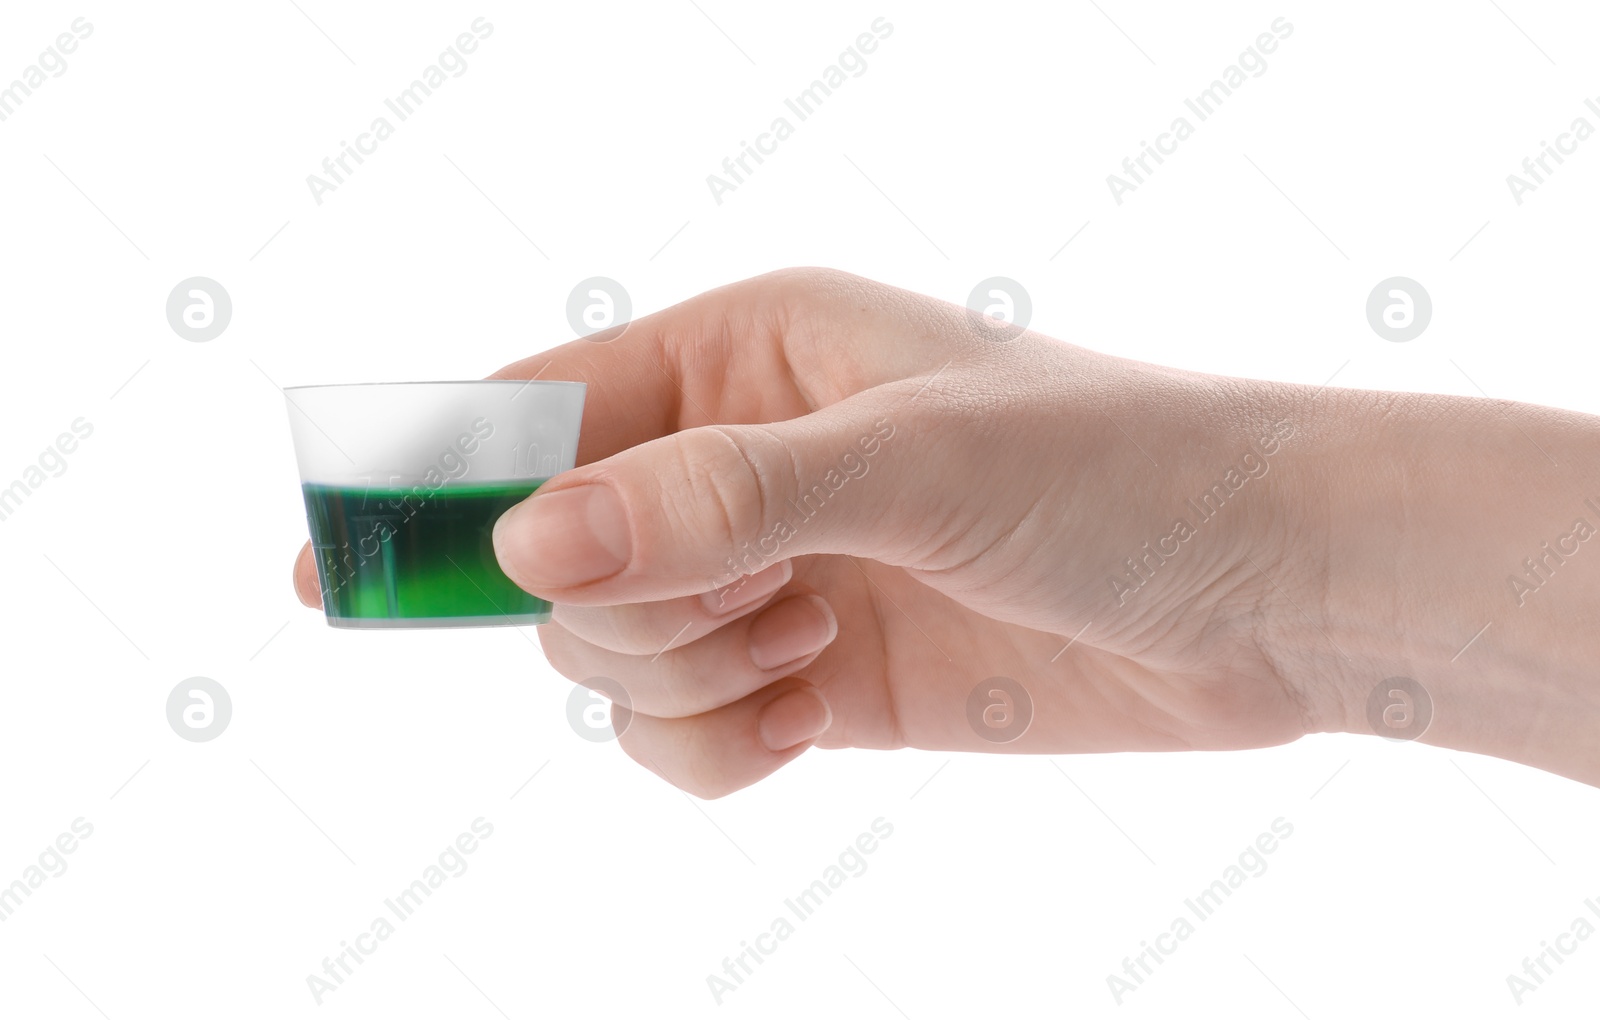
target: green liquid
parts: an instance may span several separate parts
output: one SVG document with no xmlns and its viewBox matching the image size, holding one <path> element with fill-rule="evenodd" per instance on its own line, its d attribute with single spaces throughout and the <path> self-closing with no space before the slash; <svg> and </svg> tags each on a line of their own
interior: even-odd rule
<svg viewBox="0 0 1600 1020">
<path fill-rule="evenodd" d="M 390 488 L 304 484 L 303 492 L 326 615 L 331 625 L 348 627 L 447 626 L 542 623 L 549 620 L 550 604 L 521 590 L 500 570 L 492 544 L 492 527 L 503 512 L 533 493 L 545 478 L 492 483 Z"/>
</svg>

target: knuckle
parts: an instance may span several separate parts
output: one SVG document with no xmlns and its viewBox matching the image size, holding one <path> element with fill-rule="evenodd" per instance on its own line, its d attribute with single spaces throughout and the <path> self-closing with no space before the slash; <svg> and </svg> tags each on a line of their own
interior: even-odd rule
<svg viewBox="0 0 1600 1020">
<path fill-rule="evenodd" d="M 827 288 L 855 278 L 850 274 L 832 267 L 816 266 L 789 266 L 775 271 L 770 275 L 780 283 L 805 287 Z"/>
<path fill-rule="evenodd" d="M 678 783 L 683 790 L 702 800 L 718 800 L 740 788 L 740 784 L 729 773 L 719 755 L 709 753 L 703 748 L 694 748 L 683 758 L 686 768 Z M 692 740 L 697 744 L 702 741 Z"/>
<path fill-rule="evenodd" d="M 652 686 L 650 714 L 663 718 L 681 719 L 698 715 L 712 707 L 706 700 L 705 685 L 672 654 L 668 653 L 667 657 L 672 659 Z"/>
<path fill-rule="evenodd" d="M 639 603 L 613 606 L 570 607 L 558 604 L 553 609 L 554 619 L 574 635 L 604 650 L 625 655 L 651 656 L 679 647 L 699 634 L 695 628 L 685 628 L 681 610 L 676 612 L 671 603 Z"/>
<path fill-rule="evenodd" d="M 707 753 L 696 733 L 697 727 L 689 726 L 675 734 L 668 747 L 650 747 L 647 741 L 630 731 L 619 738 L 618 743 L 630 758 L 671 785 L 701 800 L 715 800 L 733 792 L 740 787 L 725 771 L 708 761 L 714 756 Z"/>
<path fill-rule="evenodd" d="M 856 302 L 874 295 L 883 296 L 891 290 L 884 285 L 849 272 L 830 267 L 808 266 L 796 266 L 776 271 L 772 274 L 779 294 L 787 303 L 792 315 L 798 313 L 802 305 L 813 311 L 830 307 L 839 302 Z"/>
<path fill-rule="evenodd" d="M 648 742 L 639 736 L 636 727 L 631 726 L 619 736 L 617 742 L 625 754 L 637 764 L 676 786 L 674 781 L 668 778 L 662 767 L 648 749 Z"/>
<path fill-rule="evenodd" d="M 547 660 L 555 671 L 566 678 L 575 680 L 584 675 L 584 657 L 582 653 L 582 642 L 569 632 L 554 625 L 549 624 L 539 627 L 540 644 Z"/>
<path fill-rule="evenodd" d="M 696 798 L 707 801 L 720 799 L 737 790 L 738 786 L 723 779 L 714 785 L 701 784 L 693 787 L 688 790 Z"/>
<path fill-rule="evenodd" d="M 649 605 L 609 607 L 606 616 L 609 632 L 608 648 L 623 654 L 638 656 L 652 656 L 671 651 L 682 643 L 683 625 Z"/>
<path fill-rule="evenodd" d="M 689 526 L 702 537 L 717 541 L 730 549 L 760 534 L 774 501 L 777 483 L 768 464 L 772 459 L 772 448 L 782 450 L 781 442 L 763 440 L 763 430 L 753 427 L 708 426 L 686 434 L 679 446 L 687 501 L 685 516 L 693 519 Z"/>
</svg>

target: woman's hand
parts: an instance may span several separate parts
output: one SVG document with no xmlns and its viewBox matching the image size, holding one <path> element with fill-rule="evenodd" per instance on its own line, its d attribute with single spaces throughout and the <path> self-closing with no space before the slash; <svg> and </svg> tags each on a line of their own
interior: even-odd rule
<svg viewBox="0 0 1600 1020">
<path fill-rule="evenodd" d="M 505 368 L 496 378 L 570 379 L 589 384 L 578 464 L 500 518 L 494 540 L 502 567 L 520 586 L 556 604 L 539 636 L 552 665 L 577 683 L 607 677 L 625 688 L 632 718 L 614 720 L 624 750 L 673 784 L 706 798 L 753 784 L 812 746 L 1034 752 L 1248 748 L 1332 729 L 1364 729 L 1367 692 L 1413 659 L 1370 635 L 1397 621 L 1363 617 L 1383 608 L 1332 555 L 1343 548 L 1381 574 L 1402 555 L 1393 524 L 1350 514 L 1341 487 L 1385 474 L 1366 462 L 1367 425 L 1397 413 L 1394 396 L 1271 384 L 1151 367 L 994 324 L 960 307 L 830 270 L 789 270 L 745 281 Z M 316 605 L 316 575 L 304 550 L 295 574 L 303 599 Z M 1388 488 L 1358 506 L 1400 506 L 1404 478 L 1383 478 Z"/>
</svg>

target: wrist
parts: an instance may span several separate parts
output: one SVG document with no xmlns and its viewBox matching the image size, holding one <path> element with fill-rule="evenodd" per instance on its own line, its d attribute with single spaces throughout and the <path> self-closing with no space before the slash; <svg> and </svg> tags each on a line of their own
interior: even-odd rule
<svg viewBox="0 0 1600 1020">
<path fill-rule="evenodd" d="M 1288 478 L 1308 545 L 1295 562 L 1309 600 L 1299 626 L 1282 626 L 1282 659 L 1292 682 L 1317 695 L 1316 729 L 1382 734 L 1506 758 L 1600 785 L 1600 687 L 1589 680 L 1600 646 L 1593 620 L 1600 604 L 1600 419 L 1528 405 L 1455 397 L 1326 390 L 1307 419 Z"/>
</svg>

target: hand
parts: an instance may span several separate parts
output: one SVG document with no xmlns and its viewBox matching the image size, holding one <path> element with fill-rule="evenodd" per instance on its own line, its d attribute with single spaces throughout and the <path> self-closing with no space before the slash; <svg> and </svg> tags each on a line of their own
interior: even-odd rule
<svg viewBox="0 0 1600 1020">
<path fill-rule="evenodd" d="M 620 740 L 625 751 L 679 787 L 712 798 L 759 780 L 811 746 L 1048 752 L 1251 747 L 1290 741 L 1317 726 L 1315 695 L 1289 686 L 1262 650 L 1264 574 L 1284 564 L 1287 531 L 1272 526 L 1282 495 L 1270 470 L 1233 496 L 1162 564 L 1150 553 L 1184 498 L 1206 492 L 1221 458 L 1263 455 L 1295 393 L 1238 393 L 1238 383 L 1150 368 L 1027 333 L 1009 340 L 955 306 L 833 271 L 780 272 L 713 291 L 614 331 L 512 364 L 495 377 L 570 379 L 590 384 L 579 463 L 501 519 L 494 536 L 501 565 L 518 584 L 556 604 L 539 637 L 552 664 L 568 678 L 614 677 L 627 690 L 634 714 Z M 1014 678 L 1031 697 L 1031 724 L 1013 743 L 993 743 L 969 722 L 968 695 L 994 676 Z M 316 577 L 304 550 L 295 575 L 305 601 L 316 605 Z M 1141 448 L 1163 451 L 1157 468 Z"/>
<path fill-rule="evenodd" d="M 1408 489 L 1404 458 L 1427 452 L 1436 465 L 1479 463 L 1454 437 L 1487 403 L 1272 384 L 1165 369 L 1096 353 L 1028 332 L 1009 337 L 956 306 L 837 272 L 792 269 L 717 289 L 646 318 L 513 364 L 494 377 L 580 380 L 590 385 L 578 463 L 499 519 L 494 540 L 501 566 L 520 586 L 556 604 L 540 640 L 554 668 L 579 683 L 602 676 L 622 683 L 633 711 L 614 709 L 624 751 L 675 785 L 706 798 L 720 796 L 763 778 L 812 746 L 1038 752 L 1257 748 L 1328 730 L 1370 731 L 1364 707 L 1372 687 L 1397 671 L 1427 677 L 1438 718 L 1424 740 L 1492 752 L 1600 780 L 1600 755 L 1564 760 L 1488 698 L 1492 684 L 1436 681 L 1460 626 L 1449 598 L 1396 599 L 1386 584 L 1398 563 L 1415 564 L 1411 584 L 1463 584 L 1447 552 L 1469 518 L 1450 486 Z M 315 573 L 304 549 L 295 574 L 303 600 L 317 605 Z M 1430 522 L 1412 535 L 1373 515 L 1379 507 Z M 1370 438 L 1372 421 L 1413 428 L 1399 440 Z M 1515 649 L 1483 659 L 1492 670 L 1515 660 Z M 1028 697 L 989 693 L 1012 679 Z M 1499 733 L 1472 722 L 1498 713 Z M 1529 697 L 1521 716 L 1549 714 Z"/>
</svg>

